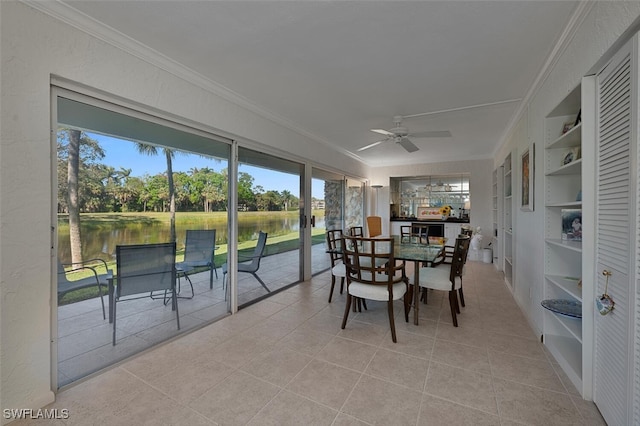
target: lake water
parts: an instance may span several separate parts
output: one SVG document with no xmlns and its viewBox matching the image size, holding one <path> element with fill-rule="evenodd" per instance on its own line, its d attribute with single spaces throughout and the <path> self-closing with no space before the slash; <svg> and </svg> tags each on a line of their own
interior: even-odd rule
<svg viewBox="0 0 640 426">
<path fill-rule="evenodd" d="M 113 215 L 111 220 L 81 224 L 83 259 L 100 258 L 106 260 L 113 260 L 115 256 L 115 249 L 116 245 L 139 244 L 149 244 L 170 241 L 170 230 L 166 222 L 138 216 L 134 218 L 125 216 Z M 271 236 L 277 236 L 286 235 L 300 230 L 300 221 L 297 215 L 282 216 L 275 212 L 269 215 L 252 215 L 244 220 L 241 213 L 239 217 L 239 242 L 256 240 L 260 231 L 266 232 Z M 188 223 L 176 225 L 176 239 L 178 250 L 184 246 L 187 229 L 216 229 L 216 242 L 221 245 L 227 244 L 227 219 L 203 216 Z M 59 222 L 58 239 L 58 256 L 63 263 L 71 261 L 69 230 L 66 220 Z M 316 228 L 324 228 L 324 218 L 321 216 L 316 218 Z"/>
</svg>

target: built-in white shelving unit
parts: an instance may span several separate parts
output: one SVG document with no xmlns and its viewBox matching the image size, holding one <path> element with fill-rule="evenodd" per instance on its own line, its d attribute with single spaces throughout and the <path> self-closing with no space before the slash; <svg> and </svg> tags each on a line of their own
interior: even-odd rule
<svg viewBox="0 0 640 426">
<path fill-rule="evenodd" d="M 589 331 L 583 329 L 585 316 L 592 315 L 592 300 L 584 300 L 581 285 L 583 266 L 582 240 L 571 232 L 570 222 L 575 213 L 582 210 L 582 123 L 576 123 L 576 119 L 581 110 L 581 88 L 577 86 L 545 119 L 545 278 L 543 299 L 549 300 L 560 299 L 571 304 L 582 303 L 582 319 L 561 314 L 545 309 L 543 315 L 544 343 L 573 384 L 582 394 L 584 371 L 588 367 L 583 364 L 584 347 L 583 338 Z"/>
</svg>

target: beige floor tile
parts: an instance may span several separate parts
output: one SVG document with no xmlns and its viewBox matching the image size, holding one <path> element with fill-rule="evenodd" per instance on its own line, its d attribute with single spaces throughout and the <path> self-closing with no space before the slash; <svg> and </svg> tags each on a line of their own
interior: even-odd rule
<svg viewBox="0 0 640 426">
<path fill-rule="evenodd" d="M 297 426 L 301 425 L 324 426 L 328 426 L 332 424 L 338 412 L 327 407 L 286 391 L 282 391 L 247 424 L 255 426 Z"/>
<path fill-rule="evenodd" d="M 332 334 L 310 330 L 298 329 L 285 336 L 278 344 L 309 355 L 315 355 L 327 345 L 334 337 Z"/>
<path fill-rule="evenodd" d="M 416 334 L 399 331 L 397 331 L 397 342 L 394 343 L 390 338 L 382 340 L 380 347 L 393 351 L 425 359 L 430 359 L 433 347 L 434 341 L 432 338 Z"/>
<path fill-rule="evenodd" d="M 425 391 L 428 394 L 461 404 L 488 413 L 498 415 L 496 400 L 493 390 L 491 376 L 453 367 L 435 362 L 431 362 L 428 373 Z"/>
<path fill-rule="evenodd" d="M 486 333 L 487 346 L 490 350 L 542 360 L 547 360 L 542 344 L 539 340 L 533 337 L 529 338 L 519 337 L 494 333 Z"/>
<path fill-rule="evenodd" d="M 482 348 L 487 348 L 486 333 L 482 328 L 478 328 L 468 324 L 459 324 L 459 327 L 454 327 L 452 324 L 448 323 L 439 322 L 436 334 L 436 339 L 446 340 L 451 342 L 475 346 Z"/>
<path fill-rule="evenodd" d="M 379 349 L 365 371 L 366 374 L 400 385 L 408 387 L 417 391 L 422 392 L 424 388 L 429 361 L 428 360 L 390 351 L 385 349 Z"/>
<path fill-rule="evenodd" d="M 346 324 L 345 329 L 341 329 L 337 336 L 376 346 L 380 344 L 382 340 L 386 338 L 391 340 L 390 329 L 388 324 L 385 326 L 376 324 L 360 322 L 361 321 L 351 320 Z"/>
<path fill-rule="evenodd" d="M 410 316 L 410 320 L 407 324 L 404 320 L 396 322 L 396 331 L 401 331 L 409 333 L 417 334 L 431 338 L 435 338 L 438 324 L 437 319 L 433 320 L 427 319 L 420 317 L 418 326 L 414 324 L 413 315 L 411 312 Z"/>
<path fill-rule="evenodd" d="M 364 371 L 376 352 L 376 347 L 374 346 L 338 337 L 336 337 L 331 341 L 317 354 L 316 358 L 342 366 L 360 372 Z"/>
<path fill-rule="evenodd" d="M 513 355 L 497 352 L 489 350 L 489 358 L 492 368 L 492 372 L 494 377 L 538 387 L 559 392 L 566 392 L 565 388 L 549 362 Z"/>
<path fill-rule="evenodd" d="M 313 360 L 285 387 L 290 391 L 337 410 L 341 408 L 362 374 L 327 362 L 317 360 Z"/>
<path fill-rule="evenodd" d="M 234 369 L 228 365 L 216 359 L 204 356 L 193 359 L 184 359 L 186 354 L 183 354 L 183 360 L 176 359 L 177 367 L 164 374 L 147 379 L 148 383 L 155 387 L 168 396 L 184 404 L 187 404 L 196 399 L 218 383 L 222 381 L 232 373 Z"/>
<path fill-rule="evenodd" d="M 583 400 L 534 333 L 493 265 L 471 262 L 464 283 L 467 306 L 460 315 L 460 327 L 452 327 L 448 299 L 438 292 L 430 292 L 428 305 L 420 304 L 420 324 L 404 323 L 401 303 L 394 304 L 398 343 L 392 343 L 385 303 L 370 302 L 368 311 L 350 314 L 346 330 L 340 329 L 346 297 L 335 292 L 332 304 L 327 303 L 329 276 L 327 272 L 191 333 L 153 349 L 59 393 L 50 408 L 68 408 L 72 416 L 59 424 L 83 426 L 87 424 L 129 425 L 133 423 L 206 425 L 221 424 L 330 424 L 338 426 L 382 424 L 387 425 L 571 425 L 601 426 L 605 424 L 594 403 Z M 126 330 L 118 330 L 118 344 L 100 346 L 60 362 L 59 375 L 63 379 L 95 365 L 94 357 L 126 357 L 136 349 L 150 345 L 144 338 L 175 332 L 175 319 L 153 300 L 141 301 L 153 319 L 168 315 L 169 321 L 127 336 L 126 328 L 135 329 L 141 319 L 136 306 L 123 304 L 120 313 Z M 87 317 L 86 328 L 73 321 L 84 316 L 100 314 L 99 301 L 92 300 L 90 310 L 77 304 L 58 308 L 71 348 L 91 347 L 93 340 L 73 339 L 73 335 L 102 323 Z M 197 286 L 198 297 L 216 298 L 208 289 L 208 274 L 204 286 Z M 184 303 L 197 315 L 220 315 L 197 309 L 197 303 Z M 247 276 L 244 286 L 257 286 L 254 278 Z M 41 424 L 24 420 L 14 423 L 19 426 Z M 185 315 L 186 307 L 180 319 L 197 321 Z M 124 315 L 133 315 L 127 326 Z"/>
<path fill-rule="evenodd" d="M 431 360 L 435 361 L 455 367 L 466 369 L 479 373 L 487 374 L 491 374 L 491 369 L 487 350 L 479 347 L 455 343 L 440 339 L 436 340 L 432 355 Z"/>
<path fill-rule="evenodd" d="M 266 352 L 250 361 L 241 367 L 240 370 L 244 371 L 254 376 L 267 381 L 278 386 L 283 387 L 290 381 L 304 368 L 311 362 L 312 357 L 296 351 L 286 348 L 276 347 L 272 350 Z"/>
<path fill-rule="evenodd" d="M 396 426 L 409 425 L 416 425 L 421 399 L 421 393 L 371 376 L 363 375 L 341 411 L 373 425 L 392 425 Z"/>
<path fill-rule="evenodd" d="M 277 395 L 281 388 L 253 377 L 243 372 L 236 371 L 197 399 L 189 403 L 190 407 L 219 424 L 232 425 L 243 425 L 250 421 L 263 407 Z"/>
<path fill-rule="evenodd" d="M 584 420 L 574 405 L 569 395 L 542 389 L 535 387 L 499 379 L 494 379 L 494 386 L 500 412 L 501 418 L 534 425 L 555 426 L 576 426 L 584 424 Z"/>
<path fill-rule="evenodd" d="M 305 321 L 300 327 L 301 329 L 318 331 L 330 334 L 338 334 L 341 330 L 341 326 L 342 318 L 334 315 L 330 312 L 326 310 L 323 310 Z"/>
<path fill-rule="evenodd" d="M 571 398 L 584 420 L 584 426 L 606 426 L 606 423 L 599 411 L 596 405 L 591 401 L 586 401 L 580 397 L 572 396 Z"/>
<path fill-rule="evenodd" d="M 367 426 L 368 424 L 356 418 L 343 413 L 339 413 L 334 422 L 332 426 Z"/>
<path fill-rule="evenodd" d="M 245 364 L 273 347 L 274 343 L 266 343 L 250 336 L 238 335 L 215 347 L 210 353 L 212 357 L 233 367 L 237 368 Z"/>
<path fill-rule="evenodd" d="M 490 414 L 462 405 L 448 401 L 426 394 L 423 397 L 418 424 L 420 426 L 501 426 L 500 419 L 498 416 Z"/>
</svg>

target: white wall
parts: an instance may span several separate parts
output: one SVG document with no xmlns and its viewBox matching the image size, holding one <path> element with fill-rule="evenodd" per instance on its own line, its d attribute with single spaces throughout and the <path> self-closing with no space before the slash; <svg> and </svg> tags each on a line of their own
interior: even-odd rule
<svg viewBox="0 0 640 426">
<path fill-rule="evenodd" d="M 367 168 L 342 155 L 220 97 L 161 68 L 20 3 L 1 1 L 0 6 L 0 49 L 2 53 L 0 92 L 0 309 L 0 408 L 38 408 L 53 400 L 50 382 L 50 311 L 56 300 L 52 296 L 51 245 L 51 209 L 52 201 L 49 84 L 53 74 L 229 133 L 277 147 L 298 156 L 312 158 L 319 164 L 330 165 L 332 169 L 348 170 L 351 175 L 368 176 Z M 580 81 L 580 77 L 595 63 L 640 13 L 640 2 L 597 2 L 549 75 L 531 101 L 527 134 L 541 148 L 544 115 Z M 543 280 L 542 250 L 543 178 L 539 168 L 535 180 L 536 211 L 531 213 L 516 212 L 516 295 L 535 325 L 541 330 L 541 309 L 539 305 Z M 449 163 L 419 166 L 375 169 L 372 183 L 391 176 L 436 174 L 467 171 L 471 173 L 473 203 L 472 224 L 488 231 L 491 227 L 491 170 L 504 159 L 507 151 L 515 150 L 516 161 L 528 142 L 519 131 L 514 133 L 492 161 Z M 388 188 L 380 190 L 380 203 L 388 203 Z M 536 149 L 535 164 L 542 165 L 542 149 Z M 533 298 L 527 299 L 528 287 L 532 288 Z"/>
<path fill-rule="evenodd" d="M 489 243 L 492 231 L 493 222 L 492 215 L 492 183 L 493 161 L 489 160 L 480 160 L 449 162 L 432 163 L 417 165 L 381 167 L 371 169 L 371 183 L 384 185 L 379 191 L 377 210 L 378 214 L 383 218 L 383 233 L 389 234 L 390 204 L 389 177 L 439 175 L 465 173 L 470 173 L 471 226 L 475 227 L 480 226 L 485 237 L 483 242 L 485 246 Z M 371 199 L 375 202 L 375 191 Z M 371 212 L 375 211 L 375 207 L 372 207 Z"/>
<path fill-rule="evenodd" d="M 254 113 L 178 76 L 21 3 L 2 1 L 0 5 L 1 90 L 0 157 L 0 408 L 39 408 L 52 401 L 51 382 L 50 323 L 51 309 L 56 306 L 56 298 L 52 291 L 51 249 L 52 241 L 52 157 L 54 153 L 50 139 L 50 77 L 55 75 L 158 110 L 191 120 L 202 125 L 274 147 L 302 158 L 313 158 L 316 165 L 328 165 L 335 170 L 348 170 L 351 175 L 367 176 L 366 166 Z"/>
<path fill-rule="evenodd" d="M 516 300 L 523 309 L 538 334 L 542 334 L 542 309 L 539 302 L 543 299 L 544 268 L 544 117 L 572 90 L 579 84 L 581 80 L 614 43 L 640 15 L 640 2 L 595 2 L 586 15 L 573 36 L 561 52 L 548 75 L 536 90 L 522 116 L 494 159 L 494 165 L 500 165 L 508 153 L 512 153 L 515 174 L 514 201 L 516 207 L 514 211 L 514 284 Z M 530 143 L 535 143 L 535 180 L 534 184 L 535 212 L 522 212 L 518 207 L 520 203 L 519 185 L 521 174 L 519 165 L 520 157 Z"/>
</svg>

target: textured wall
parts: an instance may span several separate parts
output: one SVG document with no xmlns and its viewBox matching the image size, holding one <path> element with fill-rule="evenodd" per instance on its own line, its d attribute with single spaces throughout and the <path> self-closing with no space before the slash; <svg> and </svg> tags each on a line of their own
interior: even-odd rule
<svg viewBox="0 0 640 426">
<path fill-rule="evenodd" d="M 218 96 L 199 85 L 103 41 L 19 2 L 1 1 L 0 6 L 1 94 L 0 153 L 0 408 L 38 408 L 53 400 L 51 389 L 51 308 L 56 305 L 52 290 L 52 240 L 51 227 L 54 222 L 52 210 L 52 153 L 54 149 L 50 140 L 51 96 L 50 77 L 56 76 L 170 115 L 186 118 L 204 128 L 220 131 L 254 147 L 258 141 L 262 150 L 287 153 L 294 158 L 314 158 L 314 166 L 329 165 L 331 170 L 349 170 L 351 175 L 366 176 L 366 166 Z"/>
<path fill-rule="evenodd" d="M 535 143 L 535 212 L 521 212 L 516 206 L 513 217 L 514 235 L 515 298 L 525 312 L 536 331 L 541 335 L 543 327 L 543 313 L 539 303 L 543 299 L 544 265 L 544 117 L 570 92 L 580 84 L 581 80 L 620 37 L 623 33 L 640 15 L 640 2 L 594 2 L 593 6 L 564 49 L 546 78 L 535 92 L 524 113 L 495 158 L 495 164 L 501 164 L 508 153 L 512 152 L 515 166 L 530 143 Z M 520 169 L 514 167 L 515 182 L 520 182 Z M 514 202 L 519 206 L 519 198 L 514 198 Z"/>
</svg>

